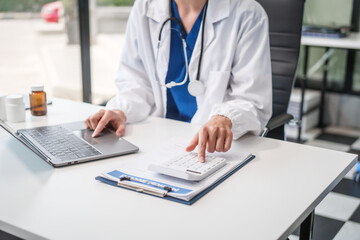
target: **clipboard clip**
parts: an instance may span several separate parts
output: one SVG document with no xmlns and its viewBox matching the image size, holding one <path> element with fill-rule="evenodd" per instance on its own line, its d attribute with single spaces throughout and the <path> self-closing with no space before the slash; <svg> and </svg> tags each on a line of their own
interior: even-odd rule
<svg viewBox="0 0 360 240">
<path fill-rule="evenodd" d="M 160 184 L 155 183 L 144 179 L 140 179 L 125 175 L 121 175 L 123 176 L 120 176 L 118 181 L 116 185 L 134 190 L 138 192 L 141 192 L 160 197 L 166 197 L 168 193 L 172 191 L 172 188 L 168 186 Z M 141 188 L 138 184 L 145 184 Z M 151 185 L 151 188 L 150 186 L 146 185 Z"/>
</svg>

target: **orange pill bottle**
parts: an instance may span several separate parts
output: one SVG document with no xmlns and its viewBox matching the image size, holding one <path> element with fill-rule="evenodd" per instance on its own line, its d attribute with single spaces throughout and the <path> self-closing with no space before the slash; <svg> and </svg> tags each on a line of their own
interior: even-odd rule
<svg viewBox="0 0 360 240">
<path fill-rule="evenodd" d="M 30 100 L 30 106 L 31 114 L 35 116 L 42 116 L 47 114 L 47 107 L 46 92 L 44 92 L 44 86 L 42 85 L 34 85 L 31 87 L 31 91 L 33 91 L 29 94 Z"/>
</svg>

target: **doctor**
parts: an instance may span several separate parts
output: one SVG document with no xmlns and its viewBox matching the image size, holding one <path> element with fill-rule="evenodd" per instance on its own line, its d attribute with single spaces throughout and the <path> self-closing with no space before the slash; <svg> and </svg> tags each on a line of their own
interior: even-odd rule
<svg viewBox="0 0 360 240">
<path fill-rule="evenodd" d="M 272 102 L 272 87 L 267 15 L 259 4 L 252 0 L 136 0 L 128 21 L 124 49 L 116 80 L 119 93 L 107 103 L 106 110 L 101 110 L 85 120 L 86 127 L 94 129 L 93 137 L 97 136 L 105 126 L 111 125 L 119 136 L 124 134 L 127 123 L 142 121 L 150 115 L 180 120 L 203 125 L 185 150 L 192 151 L 197 145 L 199 161 L 205 162 L 205 152 L 221 152 L 229 150 L 233 139 L 237 139 L 247 132 L 259 134 L 271 116 Z"/>
</svg>

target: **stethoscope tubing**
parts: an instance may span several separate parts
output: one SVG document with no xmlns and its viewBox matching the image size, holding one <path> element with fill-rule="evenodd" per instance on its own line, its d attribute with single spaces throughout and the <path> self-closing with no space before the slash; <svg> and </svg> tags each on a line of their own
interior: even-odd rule
<svg viewBox="0 0 360 240">
<path fill-rule="evenodd" d="M 196 78 L 196 80 L 191 80 L 189 76 L 189 66 L 188 58 L 186 48 L 187 48 L 186 39 L 186 32 L 184 27 L 180 20 L 172 16 L 173 9 L 172 8 L 172 0 L 170 0 L 170 11 L 171 16 L 163 22 L 162 26 L 161 26 L 158 38 L 157 51 L 155 61 L 155 76 L 159 83 L 164 86 L 168 88 L 171 88 L 175 86 L 180 86 L 185 84 L 188 78 L 189 77 L 190 83 L 194 81 L 198 81 L 199 83 L 202 58 L 203 54 L 204 40 L 204 36 L 205 22 L 208 4 L 208 2 L 207 1 L 205 5 L 204 14 L 202 20 L 201 46 L 198 66 Z M 162 32 L 167 22 L 172 22 L 170 21 L 174 21 L 179 25 L 183 48 L 185 62 L 186 72 L 185 76 L 183 80 L 183 81 L 177 83 L 177 82 L 172 81 L 166 84 L 161 84 L 157 72 L 157 64 L 159 51 L 161 43 Z M 189 94 L 193 95 L 192 93 Z"/>
</svg>

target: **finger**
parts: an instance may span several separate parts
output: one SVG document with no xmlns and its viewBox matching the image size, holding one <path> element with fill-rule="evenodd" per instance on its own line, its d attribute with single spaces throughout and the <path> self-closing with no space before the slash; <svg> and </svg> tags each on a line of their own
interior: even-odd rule
<svg viewBox="0 0 360 240">
<path fill-rule="evenodd" d="M 126 124 L 126 119 L 122 118 L 118 113 L 114 111 L 112 114 L 113 115 L 107 125 L 109 128 L 109 126 L 113 128 L 115 130 L 115 134 L 119 136 L 123 136 L 125 134 Z"/>
<path fill-rule="evenodd" d="M 93 118 L 90 118 L 89 121 L 90 129 L 94 130 L 95 129 L 97 124 L 96 125 L 94 120 L 91 119 Z"/>
<path fill-rule="evenodd" d="M 84 122 L 86 129 L 87 129 L 91 128 L 89 120 L 89 118 L 87 118 Z"/>
<path fill-rule="evenodd" d="M 229 130 L 227 133 L 225 140 L 224 149 L 225 152 L 229 150 L 230 150 L 232 144 L 233 136 L 232 132 Z"/>
<path fill-rule="evenodd" d="M 200 130 L 199 135 L 198 154 L 198 158 L 200 162 L 205 162 L 205 156 L 206 146 L 208 138 L 208 132 L 207 128 L 204 128 L 204 127 Z"/>
<path fill-rule="evenodd" d="M 126 133 L 125 132 L 126 124 L 124 123 L 120 123 L 118 127 L 117 128 L 116 132 L 115 133 L 116 135 L 121 137 L 122 136 Z"/>
<path fill-rule="evenodd" d="M 94 117 L 92 116 L 91 116 L 88 121 L 90 128 L 90 129 L 94 129 L 94 127 L 92 125 L 92 121 L 90 120 Z"/>
<path fill-rule="evenodd" d="M 99 135 L 103 129 L 104 129 L 111 119 L 111 112 L 106 112 L 100 120 L 97 125 L 95 129 L 94 130 L 92 137 L 95 137 Z"/>
<path fill-rule="evenodd" d="M 198 144 L 199 139 L 199 135 L 197 132 L 196 134 L 193 138 L 190 143 L 186 148 L 185 150 L 188 152 L 190 152 L 194 150 Z"/>
<path fill-rule="evenodd" d="M 209 132 L 207 144 L 207 151 L 211 153 L 213 153 L 215 151 L 217 135 L 218 131 L 218 128 L 216 127 L 210 127 Z"/>
<path fill-rule="evenodd" d="M 103 116 L 106 113 L 105 110 L 101 110 L 99 111 L 89 118 L 89 121 L 91 129 L 96 129 L 97 126 L 99 121 Z"/>
<path fill-rule="evenodd" d="M 216 142 L 216 151 L 219 152 L 223 152 L 224 150 L 225 137 L 226 133 L 225 129 L 221 129 L 219 130 L 220 132 L 217 137 Z"/>
</svg>

